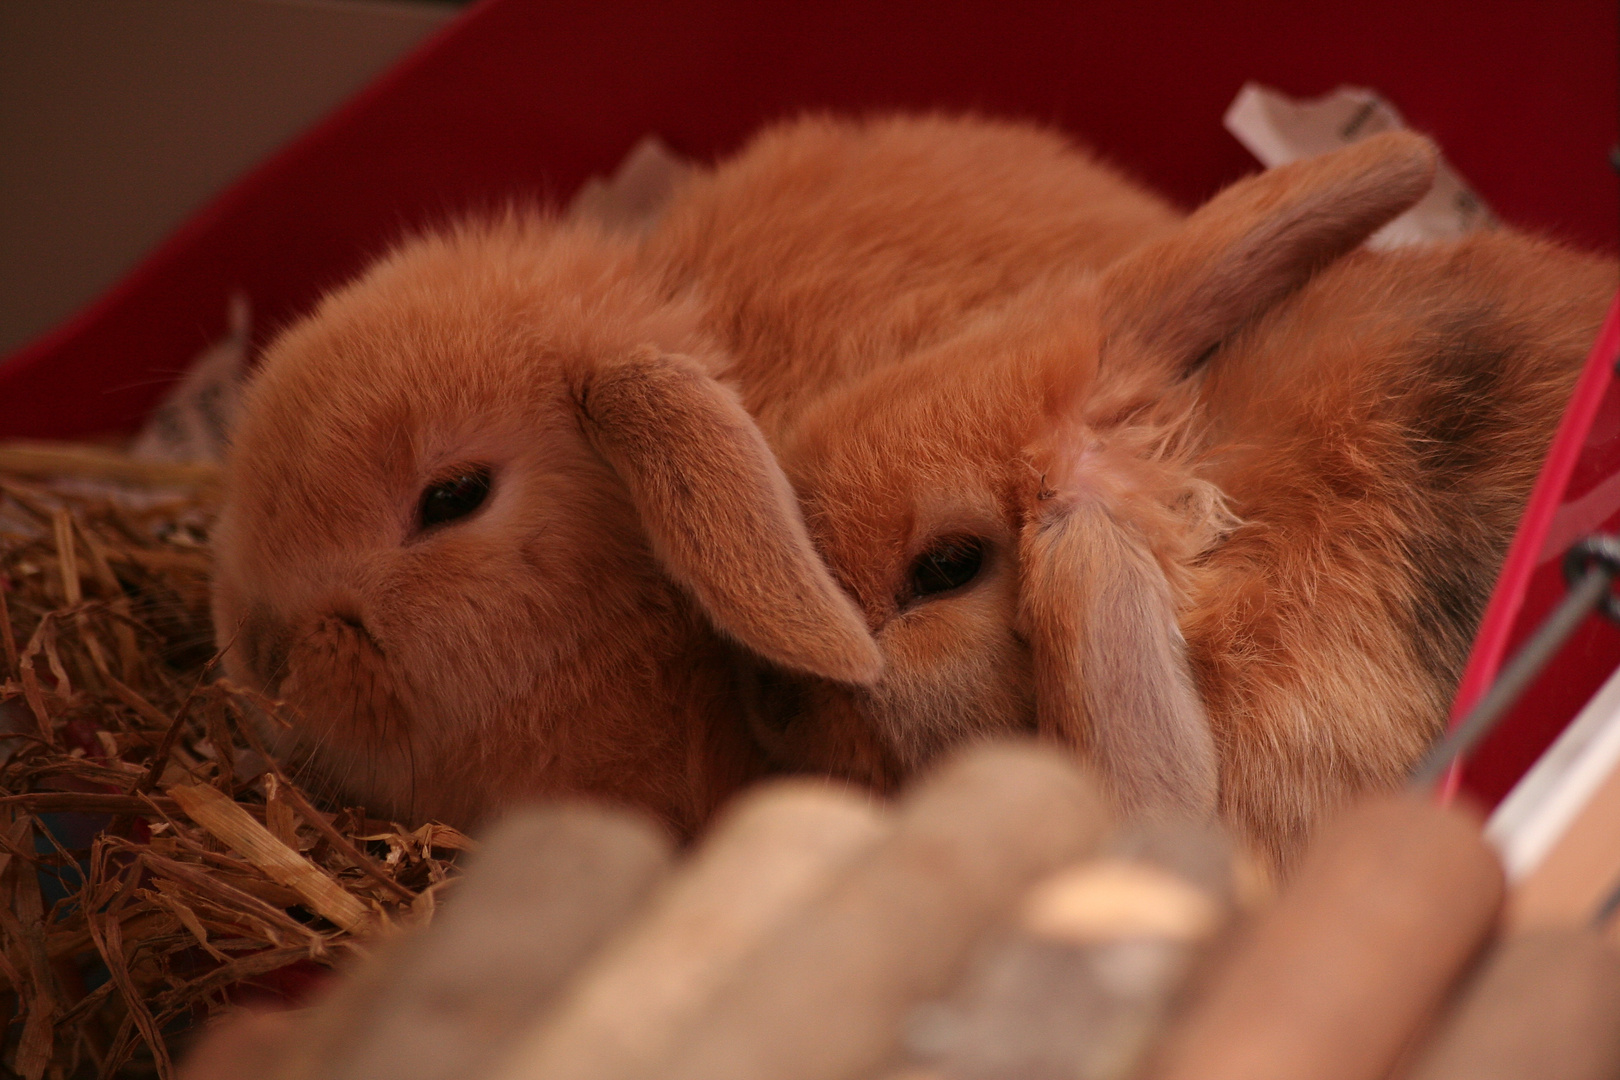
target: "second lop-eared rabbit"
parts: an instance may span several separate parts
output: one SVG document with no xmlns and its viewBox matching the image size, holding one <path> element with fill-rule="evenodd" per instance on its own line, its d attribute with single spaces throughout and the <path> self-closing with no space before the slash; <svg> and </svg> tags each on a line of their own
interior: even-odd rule
<svg viewBox="0 0 1620 1080">
<path fill-rule="evenodd" d="M 515 801 L 550 793 L 587 792 L 643 806 L 685 832 L 762 766 L 736 696 L 735 643 L 783 668 L 857 686 L 877 679 L 882 661 L 862 618 L 813 553 L 795 499 L 763 435 L 824 389 L 948 334 L 968 313 L 1058 265 L 1100 265 L 1177 225 L 1178 213 L 1050 133 L 1007 123 L 927 117 L 850 122 L 810 118 L 770 129 L 735 158 L 685 183 L 646 238 L 542 214 L 515 213 L 408 241 L 273 342 L 247 393 L 227 465 L 227 496 L 216 534 L 215 621 L 230 678 L 288 702 L 293 723 L 277 744 L 330 793 L 391 815 L 468 824 Z"/>
<path fill-rule="evenodd" d="M 780 452 L 820 551 L 863 611 L 886 657 L 881 678 L 857 688 L 763 668 L 752 683 L 754 726 L 779 760 L 888 786 L 952 743 L 996 731 L 1037 730 L 1092 759 L 1128 806 L 1226 813 L 1255 844 L 1285 863 L 1322 809 L 1356 789 L 1396 783 L 1437 732 L 1497 566 L 1617 278 L 1613 265 L 1507 231 L 1387 253 L 1353 249 L 1429 188 L 1436 154 L 1422 137 L 1395 132 L 1239 182 L 1193 214 L 1176 234 L 1139 249 L 1101 273 L 1042 283 L 945 343 L 827 394 L 786 434 Z"/>
</svg>

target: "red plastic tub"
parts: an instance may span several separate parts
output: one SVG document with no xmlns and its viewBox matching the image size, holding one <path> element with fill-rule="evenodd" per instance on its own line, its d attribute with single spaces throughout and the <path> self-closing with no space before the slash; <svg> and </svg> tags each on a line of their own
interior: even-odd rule
<svg viewBox="0 0 1620 1080">
<path fill-rule="evenodd" d="M 764 120 L 802 109 L 971 108 L 1056 122 L 1189 206 L 1256 166 L 1221 126 L 1221 114 L 1246 79 L 1308 97 L 1347 83 L 1376 88 L 1442 144 L 1449 159 L 1505 220 L 1604 251 L 1620 247 L 1620 220 L 1609 153 L 1619 140 L 1620 42 L 1613 0 L 1570 0 L 1538 6 L 1500 0 L 1381 0 L 1333 8 L 1274 0 L 1149 5 L 996 2 L 764 4 L 747 0 L 678 4 L 630 0 L 487 0 L 469 10 L 359 96 L 219 195 L 103 297 L 67 323 L 0 362 L 0 437 L 73 438 L 132 431 L 198 350 L 225 334 L 229 297 L 238 290 L 250 296 L 262 340 L 407 230 L 516 196 L 567 197 L 586 176 L 609 171 L 640 136 L 657 132 L 678 151 L 701 158 L 728 151 Z M 1511 725 L 1487 747 L 1481 791 L 1494 795 L 1540 749 L 1551 714 L 1530 737 Z M 1599 630 L 1576 664 L 1605 675 L 1620 658 L 1620 635 Z M 1495 669 L 1482 660 L 1469 676 L 1477 683 Z"/>
</svg>

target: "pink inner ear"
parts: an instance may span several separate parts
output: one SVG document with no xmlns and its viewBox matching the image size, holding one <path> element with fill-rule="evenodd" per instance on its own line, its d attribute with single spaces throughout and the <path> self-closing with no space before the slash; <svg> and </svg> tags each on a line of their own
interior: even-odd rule
<svg viewBox="0 0 1620 1080">
<path fill-rule="evenodd" d="M 1041 477 L 1041 496 L 1043 503 L 1054 511 L 1067 509 L 1087 500 L 1112 503 L 1140 488 L 1128 458 L 1122 458 L 1100 434 L 1082 422 L 1067 420 L 1029 447 L 1029 458 Z"/>
</svg>

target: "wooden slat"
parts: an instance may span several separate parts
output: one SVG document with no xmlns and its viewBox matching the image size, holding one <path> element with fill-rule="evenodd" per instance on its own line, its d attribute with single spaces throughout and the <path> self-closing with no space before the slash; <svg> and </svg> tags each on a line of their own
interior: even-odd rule
<svg viewBox="0 0 1620 1080">
<path fill-rule="evenodd" d="M 190 819 L 278 882 L 298 893 L 312 910 L 346 930 L 364 929 L 371 920 L 371 913 L 362 902 L 343 889 L 333 878 L 292 848 L 283 843 L 239 805 L 215 788 L 201 785 L 173 785 L 166 792 Z"/>
</svg>

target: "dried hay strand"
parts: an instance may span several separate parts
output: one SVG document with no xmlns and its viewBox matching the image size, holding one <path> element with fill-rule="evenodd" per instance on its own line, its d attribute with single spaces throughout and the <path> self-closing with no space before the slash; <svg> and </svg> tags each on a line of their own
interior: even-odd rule
<svg viewBox="0 0 1620 1080">
<path fill-rule="evenodd" d="M 174 1075 L 174 1045 L 192 1023 L 246 996 L 275 992 L 363 948 L 368 938 L 431 916 L 440 889 L 454 878 L 453 857 L 472 843 L 448 826 L 379 823 L 350 808 L 327 813 L 264 750 L 259 725 L 281 723 L 283 707 L 221 679 L 208 615 L 209 533 L 218 475 L 206 466 L 153 465 L 99 447 L 0 445 L 0 1004 L 8 1018 L 2 1062 L 22 1078 Z"/>
</svg>

